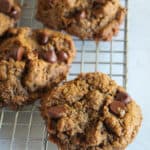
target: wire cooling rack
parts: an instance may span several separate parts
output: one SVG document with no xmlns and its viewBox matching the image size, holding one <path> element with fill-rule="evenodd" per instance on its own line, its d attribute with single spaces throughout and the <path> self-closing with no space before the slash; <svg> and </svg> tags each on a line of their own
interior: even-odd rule
<svg viewBox="0 0 150 150">
<path fill-rule="evenodd" d="M 100 42 L 96 44 L 95 42 L 90 40 L 82 41 L 74 37 L 75 44 L 77 49 L 77 55 L 75 60 L 72 66 L 68 80 L 72 79 L 77 76 L 81 72 L 89 72 L 100 71 L 105 73 L 109 75 L 121 85 L 126 88 L 127 78 L 127 16 L 124 25 L 122 25 L 118 36 L 114 38 L 111 42 Z M 0 150 L 58 150 L 54 145 L 47 141 L 47 135 L 45 127 L 44 122 L 41 117 L 38 108 L 39 104 L 37 104 L 23 108 L 23 110 L 16 112 L 10 110 L 5 108 L 0 110 Z M 33 28 L 40 28 L 43 26 L 34 19 L 36 10 L 35 9 L 36 4 L 36 0 L 19 0 L 23 7 L 23 15 L 21 20 L 18 25 L 21 26 L 29 26 Z M 122 5 L 128 8 L 128 0 L 121 0 Z"/>
</svg>

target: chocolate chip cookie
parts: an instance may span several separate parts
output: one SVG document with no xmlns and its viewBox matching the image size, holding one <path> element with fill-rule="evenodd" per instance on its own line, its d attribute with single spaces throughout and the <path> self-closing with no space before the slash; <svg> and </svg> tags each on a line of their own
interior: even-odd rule
<svg viewBox="0 0 150 150">
<path fill-rule="evenodd" d="M 59 83 L 66 78 L 68 72 L 73 59 L 75 55 L 75 48 L 71 37 L 62 33 L 57 32 L 46 29 L 38 29 L 33 30 L 29 28 L 13 28 L 8 31 L 0 45 L 0 106 L 12 106 L 16 107 L 21 106 L 28 103 L 31 103 L 39 97 L 41 93 L 46 92 L 46 90 L 51 89 Z"/>
<path fill-rule="evenodd" d="M 124 150 L 128 144 L 132 142 L 138 131 L 142 120 L 142 116 L 140 108 L 135 102 L 127 93 L 123 88 L 119 86 L 111 79 L 106 75 L 102 73 L 89 73 L 85 74 L 81 74 L 74 80 L 65 83 L 47 94 L 43 98 L 42 105 L 41 109 L 42 115 L 46 121 L 47 126 L 49 135 L 49 140 L 55 143 L 59 146 L 61 150 Z"/>
<path fill-rule="evenodd" d="M 37 19 L 43 23 L 47 26 L 53 29 L 60 30 L 64 30 L 71 34 L 75 35 L 81 38 L 82 39 L 92 39 L 108 41 L 112 39 L 112 37 L 118 33 L 120 24 L 123 22 L 126 13 L 126 9 L 121 6 L 119 0 L 38 0 L 38 2 Z"/>
<path fill-rule="evenodd" d="M 21 13 L 21 8 L 17 1 L 15 0 L 0 0 L 0 36 L 2 36 L 9 28 L 14 26 L 19 18 Z"/>
</svg>

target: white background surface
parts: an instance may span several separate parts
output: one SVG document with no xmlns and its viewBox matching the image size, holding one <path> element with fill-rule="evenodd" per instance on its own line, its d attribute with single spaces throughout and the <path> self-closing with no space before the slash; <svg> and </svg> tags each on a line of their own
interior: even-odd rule
<svg viewBox="0 0 150 150">
<path fill-rule="evenodd" d="M 143 121 L 142 128 L 139 133 L 138 136 L 133 144 L 129 146 L 128 150 L 150 150 L 150 8 L 149 10 L 150 1 L 148 0 L 129 0 L 129 37 L 128 42 L 129 40 L 128 47 L 129 45 L 128 70 L 128 90 L 130 93 L 136 100 L 141 106 L 142 108 L 144 120 Z"/>
</svg>

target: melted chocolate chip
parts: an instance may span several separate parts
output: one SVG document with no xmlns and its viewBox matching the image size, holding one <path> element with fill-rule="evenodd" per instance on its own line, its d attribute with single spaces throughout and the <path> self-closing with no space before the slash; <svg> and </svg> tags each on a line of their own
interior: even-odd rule
<svg viewBox="0 0 150 150">
<path fill-rule="evenodd" d="M 42 54 L 43 55 L 43 59 L 46 61 L 51 62 L 49 63 L 53 63 L 57 62 L 57 58 L 56 54 L 54 50 L 50 50 Z"/>
<path fill-rule="evenodd" d="M 39 44 L 44 45 L 48 43 L 49 39 L 49 37 L 47 33 L 43 32 L 42 32 L 38 34 L 38 40 Z"/>
<path fill-rule="evenodd" d="M 23 47 L 15 46 L 17 47 L 13 47 L 10 51 L 10 57 L 12 57 L 17 61 L 21 61 L 23 57 L 25 50 Z"/>
<path fill-rule="evenodd" d="M 122 102 L 126 104 L 128 104 L 131 100 L 130 96 L 125 92 L 121 91 L 117 91 L 117 93 L 115 99 Z"/>
<path fill-rule="evenodd" d="M 59 61 L 64 62 L 66 62 L 68 59 L 68 54 L 66 52 L 62 51 L 61 50 L 58 54 L 58 57 Z"/>
<path fill-rule="evenodd" d="M 10 1 L 8 0 L 0 0 L 0 12 L 7 13 L 9 13 L 10 12 L 12 7 Z"/>
<path fill-rule="evenodd" d="M 19 11 L 14 8 L 13 7 L 10 13 L 9 12 L 10 17 L 14 18 L 16 21 L 20 16 L 20 11 Z"/>
<path fill-rule="evenodd" d="M 123 110 L 124 112 L 125 108 L 125 104 L 123 102 L 117 101 L 116 100 L 114 101 L 109 105 L 110 111 L 116 115 L 121 115 L 122 113 Z"/>
<path fill-rule="evenodd" d="M 48 112 L 50 117 L 55 119 L 60 118 L 64 116 L 66 112 L 66 110 L 64 106 L 56 106 L 49 108 Z"/>
</svg>

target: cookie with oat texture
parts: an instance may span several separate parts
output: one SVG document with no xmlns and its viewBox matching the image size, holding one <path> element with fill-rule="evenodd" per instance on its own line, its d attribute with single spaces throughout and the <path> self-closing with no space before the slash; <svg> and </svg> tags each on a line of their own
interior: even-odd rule
<svg viewBox="0 0 150 150">
<path fill-rule="evenodd" d="M 65 34 L 53 31 L 46 29 L 36 29 L 32 30 L 31 28 L 27 28 L 23 27 L 24 28 L 14 28 L 9 30 L 3 39 L 0 44 L 0 104 L 3 106 L 12 106 L 16 107 L 25 105 L 26 104 L 31 103 L 39 98 L 42 93 L 47 91 L 51 89 L 65 79 L 68 73 L 71 64 L 75 55 L 75 49 L 74 44 L 71 37 Z"/>
<path fill-rule="evenodd" d="M 81 74 L 75 79 L 71 81 L 65 83 L 61 85 L 45 95 L 43 98 L 41 110 L 43 118 L 45 119 L 49 135 L 49 140 L 59 146 L 61 150 L 124 150 L 127 146 L 136 136 L 141 125 L 142 118 L 141 109 L 122 87 L 118 86 L 112 79 L 105 74 L 96 72 L 98 73 L 93 73 Z"/>
<path fill-rule="evenodd" d="M 20 17 L 21 13 L 21 8 L 19 4 L 16 0 L 0 0 L 0 36 L 1 36 L 10 28 L 14 26 Z"/>
<path fill-rule="evenodd" d="M 71 34 L 79 37 L 82 39 L 92 39 L 108 41 L 112 39 L 113 36 L 117 35 L 120 26 L 124 20 L 126 12 L 126 8 L 122 7 L 119 0 L 38 0 L 37 19 L 50 28 L 57 30 L 64 30 Z"/>
</svg>

